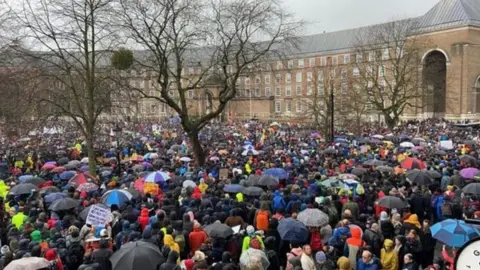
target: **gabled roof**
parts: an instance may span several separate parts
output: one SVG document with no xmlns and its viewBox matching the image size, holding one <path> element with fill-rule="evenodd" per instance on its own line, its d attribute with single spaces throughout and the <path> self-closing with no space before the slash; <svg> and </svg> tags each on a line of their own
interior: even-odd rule
<svg viewBox="0 0 480 270">
<path fill-rule="evenodd" d="M 418 18 L 418 31 L 426 32 L 437 31 L 452 28 L 466 26 L 476 26 L 480 27 L 480 0 L 442 0 L 424 15 Z"/>
</svg>

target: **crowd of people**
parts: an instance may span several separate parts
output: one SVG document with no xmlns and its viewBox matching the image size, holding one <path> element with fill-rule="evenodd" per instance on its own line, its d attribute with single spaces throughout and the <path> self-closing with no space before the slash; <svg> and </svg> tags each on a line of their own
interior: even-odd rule
<svg viewBox="0 0 480 270">
<path fill-rule="evenodd" d="M 439 240 L 433 227 L 452 220 L 480 219 L 480 189 L 471 188 L 480 174 L 478 169 L 477 134 L 475 128 L 442 121 L 429 120 L 422 122 L 405 122 L 393 130 L 377 125 L 366 126 L 360 135 L 337 129 L 334 141 L 330 141 L 313 129 L 290 124 L 247 122 L 207 126 L 199 135 L 206 154 L 206 163 L 201 167 L 193 154 L 192 147 L 179 128 L 174 125 L 143 126 L 124 133 L 120 138 L 98 138 L 96 172 L 91 171 L 85 148 L 81 141 L 67 141 L 65 133 L 26 137 L 13 141 L 4 140 L 0 168 L 1 229 L 0 269 L 105 270 L 149 269 L 172 270 L 180 269 L 195 270 L 295 270 L 381 270 L 454 269 L 455 250 L 477 234 L 464 235 L 464 242 L 452 242 L 444 236 Z"/>
</svg>

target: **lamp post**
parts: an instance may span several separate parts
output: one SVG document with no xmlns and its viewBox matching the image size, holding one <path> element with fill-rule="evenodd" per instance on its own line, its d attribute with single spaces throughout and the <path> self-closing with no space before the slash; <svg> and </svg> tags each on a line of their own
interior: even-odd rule
<svg viewBox="0 0 480 270">
<path fill-rule="evenodd" d="M 330 95 L 329 99 L 331 112 L 330 110 L 330 117 L 330 133 L 331 139 L 330 137 L 332 144 L 334 141 L 334 83 L 333 78 L 331 78 L 330 83 Z"/>
<path fill-rule="evenodd" d="M 120 178 L 121 175 L 121 171 L 120 166 L 121 156 L 120 158 L 121 149 L 119 140 L 122 133 L 122 128 L 118 125 L 117 124 L 114 130 L 113 130 L 115 134 L 116 138 L 116 142 L 117 156 L 117 173 Z"/>
</svg>

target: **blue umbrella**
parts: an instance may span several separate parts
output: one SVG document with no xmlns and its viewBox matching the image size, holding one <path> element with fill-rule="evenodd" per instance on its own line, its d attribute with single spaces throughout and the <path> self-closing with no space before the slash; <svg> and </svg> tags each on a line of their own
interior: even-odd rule
<svg viewBox="0 0 480 270">
<path fill-rule="evenodd" d="M 113 173 L 110 171 L 104 171 L 100 173 L 102 177 L 107 177 L 111 175 Z"/>
<path fill-rule="evenodd" d="M 60 179 L 63 180 L 67 180 L 71 179 L 75 174 L 76 176 L 76 172 L 74 171 L 66 171 L 62 173 L 59 176 Z"/>
<path fill-rule="evenodd" d="M 228 184 L 224 186 L 224 191 L 228 193 L 239 193 L 243 191 L 244 187 L 242 185 L 236 184 Z"/>
<path fill-rule="evenodd" d="M 244 142 L 244 146 L 247 145 L 252 145 L 252 142 L 247 140 L 245 141 Z"/>
<path fill-rule="evenodd" d="M 24 182 L 34 177 L 33 175 L 22 175 L 18 178 L 19 180 L 19 181 L 23 183 Z"/>
<path fill-rule="evenodd" d="M 462 246 L 471 239 L 478 236 L 478 233 L 472 225 L 467 224 L 462 220 L 448 219 L 441 222 L 434 224 L 431 228 L 432 237 L 440 241 L 449 246 L 456 247 L 460 247 Z"/>
<path fill-rule="evenodd" d="M 282 219 L 279 223 L 277 230 L 282 240 L 286 241 L 290 241 L 298 243 L 304 243 L 308 240 L 309 232 L 305 225 L 299 221 L 291 218 L 285 218 L 287 219 Z"/>
<path fill-rule="evenodd" d="M 110 206 L 115 204 L 115 205 L 119 206 L 124 204 L 129 201 L 132 197 L 132 196 L 128 191 L 115 189 L 117 190 L 112 190 L 105 193 L 102 197 L 102 201 L 105 205 Z"/>
<path fill-rule="evenodd" d="M 51 193 L 45 196 L 44 201 L 47 203 L 51 203 L 57 200 L 68 197 L 68 194 L 57 192 L 55 193 Z"/>
<path fill-rule="evenodd" d="M 264 174 L 273 176 L 274 177 L 281 179 L 286 179 L 288 178 L 288 174 L 284 169 L 280 168 L 272 168 L 264 171 Z"/>
</svg>

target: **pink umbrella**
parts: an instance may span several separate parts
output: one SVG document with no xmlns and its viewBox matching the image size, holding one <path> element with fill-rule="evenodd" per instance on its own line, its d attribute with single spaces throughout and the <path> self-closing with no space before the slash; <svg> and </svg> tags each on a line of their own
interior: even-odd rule
<svg viewBox="0 0 480 270">
<path fill-rule="evenodd" d="M 41 169 L 41 170 L 45 171 L 54 169 L 55 167 L 56 169 L 56 165 L 52 163 L 47 163 L 43 165 Z"/>
</svg>

